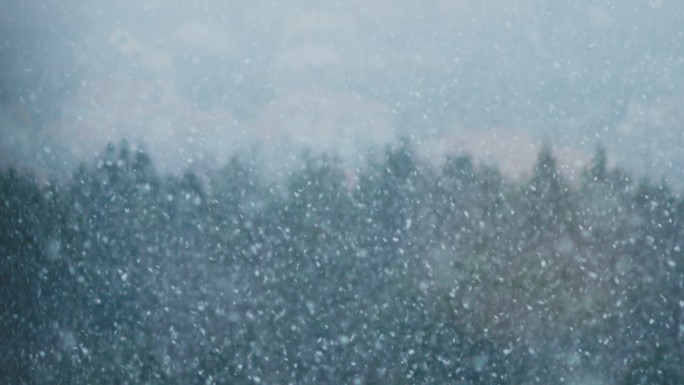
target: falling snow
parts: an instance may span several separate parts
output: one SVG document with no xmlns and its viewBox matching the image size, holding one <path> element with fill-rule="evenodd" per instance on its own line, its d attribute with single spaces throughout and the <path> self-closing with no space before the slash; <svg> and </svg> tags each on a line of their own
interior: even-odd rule
<svg viewBox="0 0 684 385">
<path fill-rule="evenodd" d="M 660 0 L 564 0 L 352 2 L 147 1 L 72 1 L 64 2 L 16 1 L 0 6 L 0 384 L 598 384 L 684 384 L 684 81 L 684 2 Z"/>
</svg>

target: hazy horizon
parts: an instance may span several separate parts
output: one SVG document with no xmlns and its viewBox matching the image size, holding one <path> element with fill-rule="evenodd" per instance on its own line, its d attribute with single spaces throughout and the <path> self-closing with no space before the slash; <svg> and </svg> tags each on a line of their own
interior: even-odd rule
<svg viewBox="0 0 684 385">
<path fill-rule="evenodd" d="M 415 137 L 427 157 L 438 158 L 446 152 L 464 151 L 515 174 L 525 174 L 541 142 L 551 143 L 568 162 L 583 162 L 599 141 L 607 147 L 612 160 L 642 174 L 667 176 L 676 184 L 683 184 L 681 149 L 684 145 L 684 82 L 684 4 L 671 1 L 625 1 L 618 6 L 609 1 L 550 2 L 539 0 L 410 2 L 398 5 L 388 1 L 337 4 L 299 1 L 282 4 L 261 2 L 99 1 L 72 0 L 49 4 L 38 1 L 8 2 L 0 6 L 1 60 L 0 153 L 1 162 L 42 168 L 50 172 L 73 167 L 78 159 L 89 159 L 109 141 L 117 142 L 123 137 L 146 146 L 163 170 L 173 172 L 201 162 L 225 162 L 230 155 L 248 153 L 259 147 L 266 161 L 280 162 L 307 147 L 352 158 L 370 146 L 380 146 L 401 136 Z"/>
</svg>

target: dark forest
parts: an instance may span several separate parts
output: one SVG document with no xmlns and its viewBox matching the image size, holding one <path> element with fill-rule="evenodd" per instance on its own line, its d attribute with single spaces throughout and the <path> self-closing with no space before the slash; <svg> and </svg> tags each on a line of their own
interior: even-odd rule
<svg viewBox="0 0 684 385">
<path fill-rule="evenodd" d="M 608 167 L 605 151 L 600 146 L 579 180 L 570 181 L 561 174 L 551 149 L 542 149 L 530 178 L 516 182 L 464 155 L 450 157 L 439 167 L 420 160 L 406 140 L 377 154 L 365 165 L 350 172 L 334 156 L 304 155 L 300 165 L 278 182 L 263 176 L 248 162 L 235 158 L 219 171 L 206 174 L 161 175 L 144 151 L 125 144 L 107 147 L 98 160 L 82 164 L 69 179 L 39 182 L 30 175 L 7 169 L 0 177 L 0 382 L 8 384 L 583 384 L 604 382 L 622 385 L 684 384 L 684 200 L 663 181 L 633 180 L 625 170 Z"/>
</svg>

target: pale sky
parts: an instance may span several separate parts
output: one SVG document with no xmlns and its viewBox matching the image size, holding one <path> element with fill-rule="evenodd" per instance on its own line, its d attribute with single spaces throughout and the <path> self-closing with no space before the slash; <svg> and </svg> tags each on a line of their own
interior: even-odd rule
<svg viewBox="0 0 684 385">
<path fill-rule="evenodd" d="M 684 2 L 663 0 L 577 1 L 516 0 L 446 1 L 285 2 L 247 1 L 107 1 L 73 0 L 54 2 L 31 0 L 0 5 L 0 61 L 2 160 L 15 159 L 50 169 L 91 157 L 108 142 L 123 136 L 146 145 L 164 169 L 172 172 L 198 162 L 224 161 L 230 154 L 268 148 L 267 154 L 292 155 L 309 146 L 318 151 L 334 151 L 350 157 L 370 146 L 380 146 L 402 134 L 436 146 L 420 150 L 432 157 L 460 148 L 508 167 L 519 160 L 525 168 L 535 154 L 502 155 L 500 137 L 516 137 L 533 147 L 546 140 L 564 152 L 581 158 L 602 140 L 617 162 L 631 162 L 629 167 L 643 171 L 658 166 L 676 178 L 682 163 L 684 87 Z"/>
</svg>

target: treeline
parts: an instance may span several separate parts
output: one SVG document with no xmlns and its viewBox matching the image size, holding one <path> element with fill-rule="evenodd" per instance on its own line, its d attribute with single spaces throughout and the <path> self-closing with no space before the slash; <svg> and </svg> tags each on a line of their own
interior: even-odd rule
<svg viewBox="0 0 684 385">
<path fill-rule="evenodd" d="M 418 161 L 408 143 L 389 149 L 351 176 L 333 157 L 307 155 L 280 188 L 256 173 L 250 165 L 235 158 L 219 172 L 201 176 L 189 172 L 179 177 L 158 175 L 146 153 L 136 148 L 109 146 L 97 162 L 82 165 L 68 181 L 38 185 L 31 177 L 9 170 L 0 175 L 0 377 L 6 384 L 323 384 L 558 384 L 590 379 L 619 384 L 684 384 L 684 201 L 663 184 L 635 183 L 619 169 L 609 169 L 601 148 L 578 182 L 571 184 L 561 176 L 551 151 L 543 149 L 529 181 L 508 181 L 495 169 L 477 165 L 468 156 L 450 157 L 440 169 Z"/>
</svg>

